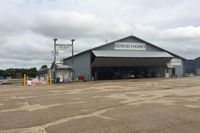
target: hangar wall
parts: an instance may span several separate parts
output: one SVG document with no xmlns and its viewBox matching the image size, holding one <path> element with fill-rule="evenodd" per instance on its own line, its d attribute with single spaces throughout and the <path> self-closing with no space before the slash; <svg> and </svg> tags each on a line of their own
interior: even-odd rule
<svg viewBox="0 0 200 133">
<path fill-rule="evenodd" d="M 143 42 L 144 41 L 137 38 L 131 36 L 123 39 L 118 40 L 111 43 L 106 44 L 84 52 L 80 54 L 74 56 L 74 61 L 73 68 L 75 79 L 77 79 L 79 75 L 85 76 L 86 80 L 90 80 L 92 79 L 91 74 L 92 74 L 91 70 L 92 70 L 91 66 L 91 62 L 92 50 L 114 50 L 118 51 L 115 48 L 115 43 L 118 42 L 130 42 L 141 43 L 141 42 L 146 44 L 146 48 L 145 51 L 163 51 L 163 50 L 153 46 L 154 45 L 149 45 L 149 43 Z M 174 76 L 181 77 L 183 76 L 183 61 L 182 59 L 178 57 L 174 57 L 174 59 L 178 59 L 181 60 L 181 65 L 179 64 L 178 66 L 177 64 L 173 65 L 171 63 L 171 66 L 169 70 L 170 77 L 173 76 L 172 73 L 172 69 L 175 70 L 174 75 Z M 71 64 L 71 58 L 67 58 L 64 60 L 64 64 Z M 133 52 L 135 51 L 134 49 Z M 164 70 L 159 70 L 162 71 Z M 165 71 L 167 71 L 166 69 Z"/>
<path fill-rule="evenodd" d="M 200 75 L 200 57 L 199 57 L 195 59 L 185 60 L 184 63 L 184 70 L 183 68 L 184 72 L 184 73 L 186 76 L 189 75 L 193 74 L 194 75 Z"/>
<path fill-rule="evenodd" d="M 171 62 L 170 60 L 169 64 L 171 67 L 169 68 L 174 69 L 175 69 L 175 71 L 174 75 L 173 75 L 172 71 L 170 76 L 181 77 L 185 76 L 184 75 L 183 62 L 183 60 L 175 57 L 176 58 L 171 59 Z"/>
<path fill-rule="evenodd" d="M 183 65 L 179 66 L 174 66 L 175 70 L 176 70 L 175 73 L 177 77 L 183 77 L 184 75 L 183 69 Z"/>
<path fill-rule="evenodd" d="M 96 49 L 94 50 L 115 50 L 114 46 L 115 42 L 130 42 L 141 43 L 142 41 L 136 38 L 130 37 L 128 38 L 126 38 L 119 41 L 116 41 L 112 43 L 105 45 L 101 47 L 99 47 Z M 173 76 L 171 71 L 171 74 L 168 76 L 172 77 L 170 76 L 182 77 L 184 76 L 183 65 L 183 60 L 179 58 L 175 57 L 171 60 L 178 59 L 182 62 L 178 62 L 181 64 L 171 64 L 172 68 L 175 69 L 175 72 Z M 146 50 L 144 51 L 162 51 L 162 50 L 156 47 L 152 46 L 147 43 L 145 43 L 146 45 Z"/>
<path fill-rule="evenodd" d="M 81 76 L 85 76 L 86 80 L 91 80 L 90 63 L 90 52 L 85 52 L 87 53 L 80 54 L 82 55 L 74 56 L 73 60 L 73 64 L 74 78 L 77 79 L 80 73 Z M 64 64 L 71 64 L 71 58 L 67 59 L 64 62 Z"/>
<path fill-rule="evenodd" d="M 114 48 L 114 44 L 115 42 L 112 43 L 101 47 L 100 47 L 94 50 L 116 50 Z M 130 42 L 141 43 L 141 41 L 133 38 L 128 38 L 124 39 L 116 42 Z M 161 51 L 161 50 L 155 47 L 151 46 L 147 44 L 146 47 L 146 51 Z"/>
</svg>

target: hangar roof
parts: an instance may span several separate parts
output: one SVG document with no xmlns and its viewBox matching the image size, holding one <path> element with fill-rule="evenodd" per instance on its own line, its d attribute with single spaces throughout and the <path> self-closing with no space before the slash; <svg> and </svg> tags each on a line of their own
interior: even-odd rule
<svg viewBox="0 0 200 133">
<path fill-rule="evenodd" d="M 116 50 L 118 51 L 110 50 L 92 50 L 92 52 L 93 52 L 95 56 L 100 57 L 129 57 L 142 58 L 146 57 L 144 58 L 167 58 L 165 57 L 170 58 L 174 57 L 173 56 L 167 53 L 168 52 L 158 51 L 133 51 L 135 52 L 131 51 L 122 51 Z"/>
<path fill-rule="evenodd" d="M 87 52 L 89 52 L 93 50 L 97 50 L 97 49 L 110 44 L 113 43 L 123 40 L 129 38 L 133 38 L 145 43 L 147 43 L 147 44 L 157 48 L 174 56 L 175 57 L 182 58 L 180 59 L 184 60 L 186 59 L 182 57 L 173 53 L 159 47 L 155 45 L 141 39 L 135 36 L 131 36 L 133 35 L 129 36 L 128 36 L 124 38 L 111 42 L 97 47 L 84 51 L 79 53 L 73 56 L 77 56 Z M 69 57 L 68 57 L 62 60 L 66 60 L 72 58 L 72 56 L 71 56 Z"/>
</svg>

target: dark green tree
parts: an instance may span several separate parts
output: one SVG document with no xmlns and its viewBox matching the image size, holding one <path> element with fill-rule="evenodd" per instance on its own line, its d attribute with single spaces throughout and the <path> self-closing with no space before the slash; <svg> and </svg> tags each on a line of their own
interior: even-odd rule
<svg viewBox="0 0 200 133">
<path fill-rule="evenodd" d="M 0 76 L 4 76 L 4 70 L 0 70 Z"/>
<path fill-rule="evenodd" d="M 37 69 L 34 67 L 35 68 L 30 68 L 27 73 L 27 76 L 32 77 L 36 77 L 37 73 Z"/>
<path fill-rule="evenodd" d="M 42 68 L 48 68 L 48 66 L 46 65 L 42 65 L 41 69 Z"/>
<path fill-rule="evenodd" d="M 32 77 L 36 77 L 37 73 L 37 70 L 35 66 L 34 68 L 27 69 L 21 68 L 17 68 L 13 69 L 15 68 L 11 68 L 4 70 L 0 70 L 0 76 L 9 77 L 16 78 L 16 73 L 22 73 L 23 76 L 23 74 L 27 74 L 27 76 L 34 78 Z"/>
</svg>

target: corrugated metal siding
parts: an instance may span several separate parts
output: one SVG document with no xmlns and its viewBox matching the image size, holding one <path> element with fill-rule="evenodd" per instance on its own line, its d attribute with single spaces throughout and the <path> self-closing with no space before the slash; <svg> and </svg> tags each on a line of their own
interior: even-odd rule
<svg viewBox="0 0 200 133">
<path fill-rule="evenodd" d="M 195 73 L 193 74 L 198 75 L 198 71 L 197 73 L 198 70 L 196 69 L 200 68 L 200 57 L 198 58 L 197 58 L 194 60 L 188 60 L 184 61 L 184 73 Z"/>
<path fill-rule="evenodd" d="M 90 71 L 90 52 L 88 52 L 83 54 L 82 54 L 78 56 L 75 56 L 73 60 L 74 64 L 73 65 L 73 70 L 75 73 L 74 72 L 75 79 L 77 79 L 79 75 L 79 74 L 83 76 L 86 76 L 84 77 L 88 80 L 91 80 Z M 64 64 L 71 64 L 71 59 L 68 59 L 64 61 Z"/>
<path fill-rule="evenodd" d="M 170 61 L 170 58 L 153 58 L 149 59 L 145 58 L 146 59 L 142 58 L 133 59 L 127 58 L 96 58 L 92 65 L 94 67 L 149 67 L 162 66 L 166 66 L 166 63 Z"/>
<path fill-rule="evenodd" d="M 98 48 L 96 49 L 94 50 L 115 50 L 114 47 L 114 43 L 112 43 Z M 142 42 L 134 38 L 130 37 L 130 38 L 123 39 L 123 40 L 117 42 L 131 42 L 140 43 Z M 146 45 L 146 51 L 161 51 L 161 50 L 155 47 L 151 46 L 147 44 Z"/>
</svg>

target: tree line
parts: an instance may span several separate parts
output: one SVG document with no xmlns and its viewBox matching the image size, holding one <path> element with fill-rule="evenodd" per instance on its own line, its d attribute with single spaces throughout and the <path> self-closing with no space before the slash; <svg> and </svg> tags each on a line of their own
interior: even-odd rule
<svg viewBox="0 0 200 133">
<path fill-rule="evenodd" d="M 3 76 L 4 78 L 9 77 L 16 78 L 16 74 L 19 73 L 17 74 L 22 74 L 22 76 L 25 74 L 27 74 L 27 76 L 32 78 L 37 76 L 37 71 L 36 67 L 34 67 L 29 69 L 21 68 L 11 68 L 4 70 L 0 70 L 0 76 Z"/>
</svg>

